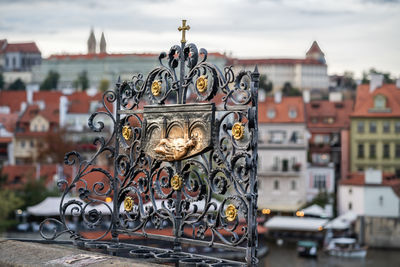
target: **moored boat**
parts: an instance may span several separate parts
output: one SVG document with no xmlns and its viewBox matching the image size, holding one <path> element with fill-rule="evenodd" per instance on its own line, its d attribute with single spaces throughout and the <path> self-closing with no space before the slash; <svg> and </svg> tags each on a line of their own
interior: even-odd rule
<svg viewBox="0 0 400 267">
<path fill-rule="evenodd" d="M 326 252 L 329 254 L 333 256 L 348 257 L 360 257 L 358 258 L 366 257 L 367 251 L 367 247 L 365 246 L 360 246 L 354 238 L 340 237 L 342 238 L 335 238 L 330 241 L 328 247 L 327 245 Z"/>
<path fill-rule="evenodd" d="M 317 249 L 318 245 L 317 242 L 311 241 L 298 241 L 297 244 L 297 251 L 299 256 L 308 257 L 317 257 Z"/>
</svg>

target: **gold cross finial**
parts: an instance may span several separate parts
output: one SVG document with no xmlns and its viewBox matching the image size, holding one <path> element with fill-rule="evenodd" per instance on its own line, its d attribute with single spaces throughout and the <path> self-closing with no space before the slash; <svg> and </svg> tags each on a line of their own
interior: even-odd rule
<svg viewBox="0 0 400 267">
<path fill-rule="evenodd" d="M 186 25 L 186 20 L 182 20 L 182 26 L 181 26 L 177 29 L 180 31 L 182 31 L 182 38 L 181 43 L 186 43 L 185 34 L 187 30 L 190 30 L 190 26 L 188 25 Z"/>
</svg>

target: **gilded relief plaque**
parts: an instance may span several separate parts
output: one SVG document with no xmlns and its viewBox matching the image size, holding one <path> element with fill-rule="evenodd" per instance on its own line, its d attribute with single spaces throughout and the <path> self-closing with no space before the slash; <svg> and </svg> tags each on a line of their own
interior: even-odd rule
<svg viewBox="0 0 400 267">
<path fill-rule="evenodd" d="M 213 104 L 200 104 L 193 105 L 189 104 L 183 105 L 157 106 L 144 106 L 144 122 L 142 139 L 143 151 L 150 156 L 156 159 L 164 161 L 175 161 L 185 159 L 205 152 L 212 146 L 212 127 L 214 120 L 215 105 Z"/>
</svg>

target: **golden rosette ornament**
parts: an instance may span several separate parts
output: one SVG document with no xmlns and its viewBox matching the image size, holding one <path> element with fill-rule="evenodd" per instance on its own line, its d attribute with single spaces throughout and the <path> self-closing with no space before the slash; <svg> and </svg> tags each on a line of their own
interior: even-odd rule
<svg viewBox="0 0 400 267">
<path fill-rule="evenodd" d="M 199 77 L 196 81 L 196 86 L 199 92 L 202 93 L 206 91 L 207 90 L 208 82 L 207 78 L 203 75 Z"/>
<path fill-rule="evenodd" d="M 124 208 L 126 212 L 131 212 L 133 209 L 134 203 L 132 197 L 128 196 L 126 198 L 125 196 L 124 203 Z"/>
<path fill-rule="evenodd" d="M 225 213 L 226 219 L 230 222 L 234 221 L 236 219 L 237 215 L 238 212 L 236 208 L 233 204 L 229 204 L 226 209 Z"/>
<path fill-rule="evenodd" d="M 171 179 L 171 185 L 172 189 L 176 191 L 181 189 L 182 187 L 182 178 L 177 174 L 175 174 Z"/>
<path fill-rule="evenodd" d="M 239 140 L 243 138 L 244 134 L 244 125 L 243 127 L 242 123 L 238 122 L 234 124 L 232 128 L 232 137 L 233 135 L 234 139 Z"/>
<path fill-rule="evenodd" d="M 126 125 L 124 126 L 123 126 L 122 130 L 122 134 L 123 138 L 127 141 L 131 139 L 133 135 L 133 133 L 131 127 L 127 125 Z"/>
<path fill-rule="evenodd" d="M 161 81 L 157 80 L 153 81 L 153 82 L 151 86 L 151 91 L 154 96 L 156 96 L 160 95 L 162 86 L 160 85 L 162 84 Z"/>
</svg>

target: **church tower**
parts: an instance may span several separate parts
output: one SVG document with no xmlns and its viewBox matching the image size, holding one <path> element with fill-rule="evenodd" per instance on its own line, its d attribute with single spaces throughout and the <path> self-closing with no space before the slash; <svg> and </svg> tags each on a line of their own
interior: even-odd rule
<svg viewBox="0 0 400 267">
<path fill-rule="evenodd" d="M 326 60 L 325 59 L 324 54 L 320 48 L 317 42 L 315 40 L 312 45 L 308 51 L 307 50 L 306 57 L 308 59 L 313 59 L 317 60 L 322 63 L 326 64 Z"/>
<path fill-rule="evenodd" d="M 104 36 L 104 32 L 102 32 L 100 43 L 100 53 L 107 53 L 106 50 L 106 41 Z"/>
<path fill-rule="evenodd" d="M 89 38 L 87 42 L 88 48 L 88 54 L 95 54 L 96 52 L 96 40 L 94 34 L 93 28 L 92 27 Z"/>
</svg>

